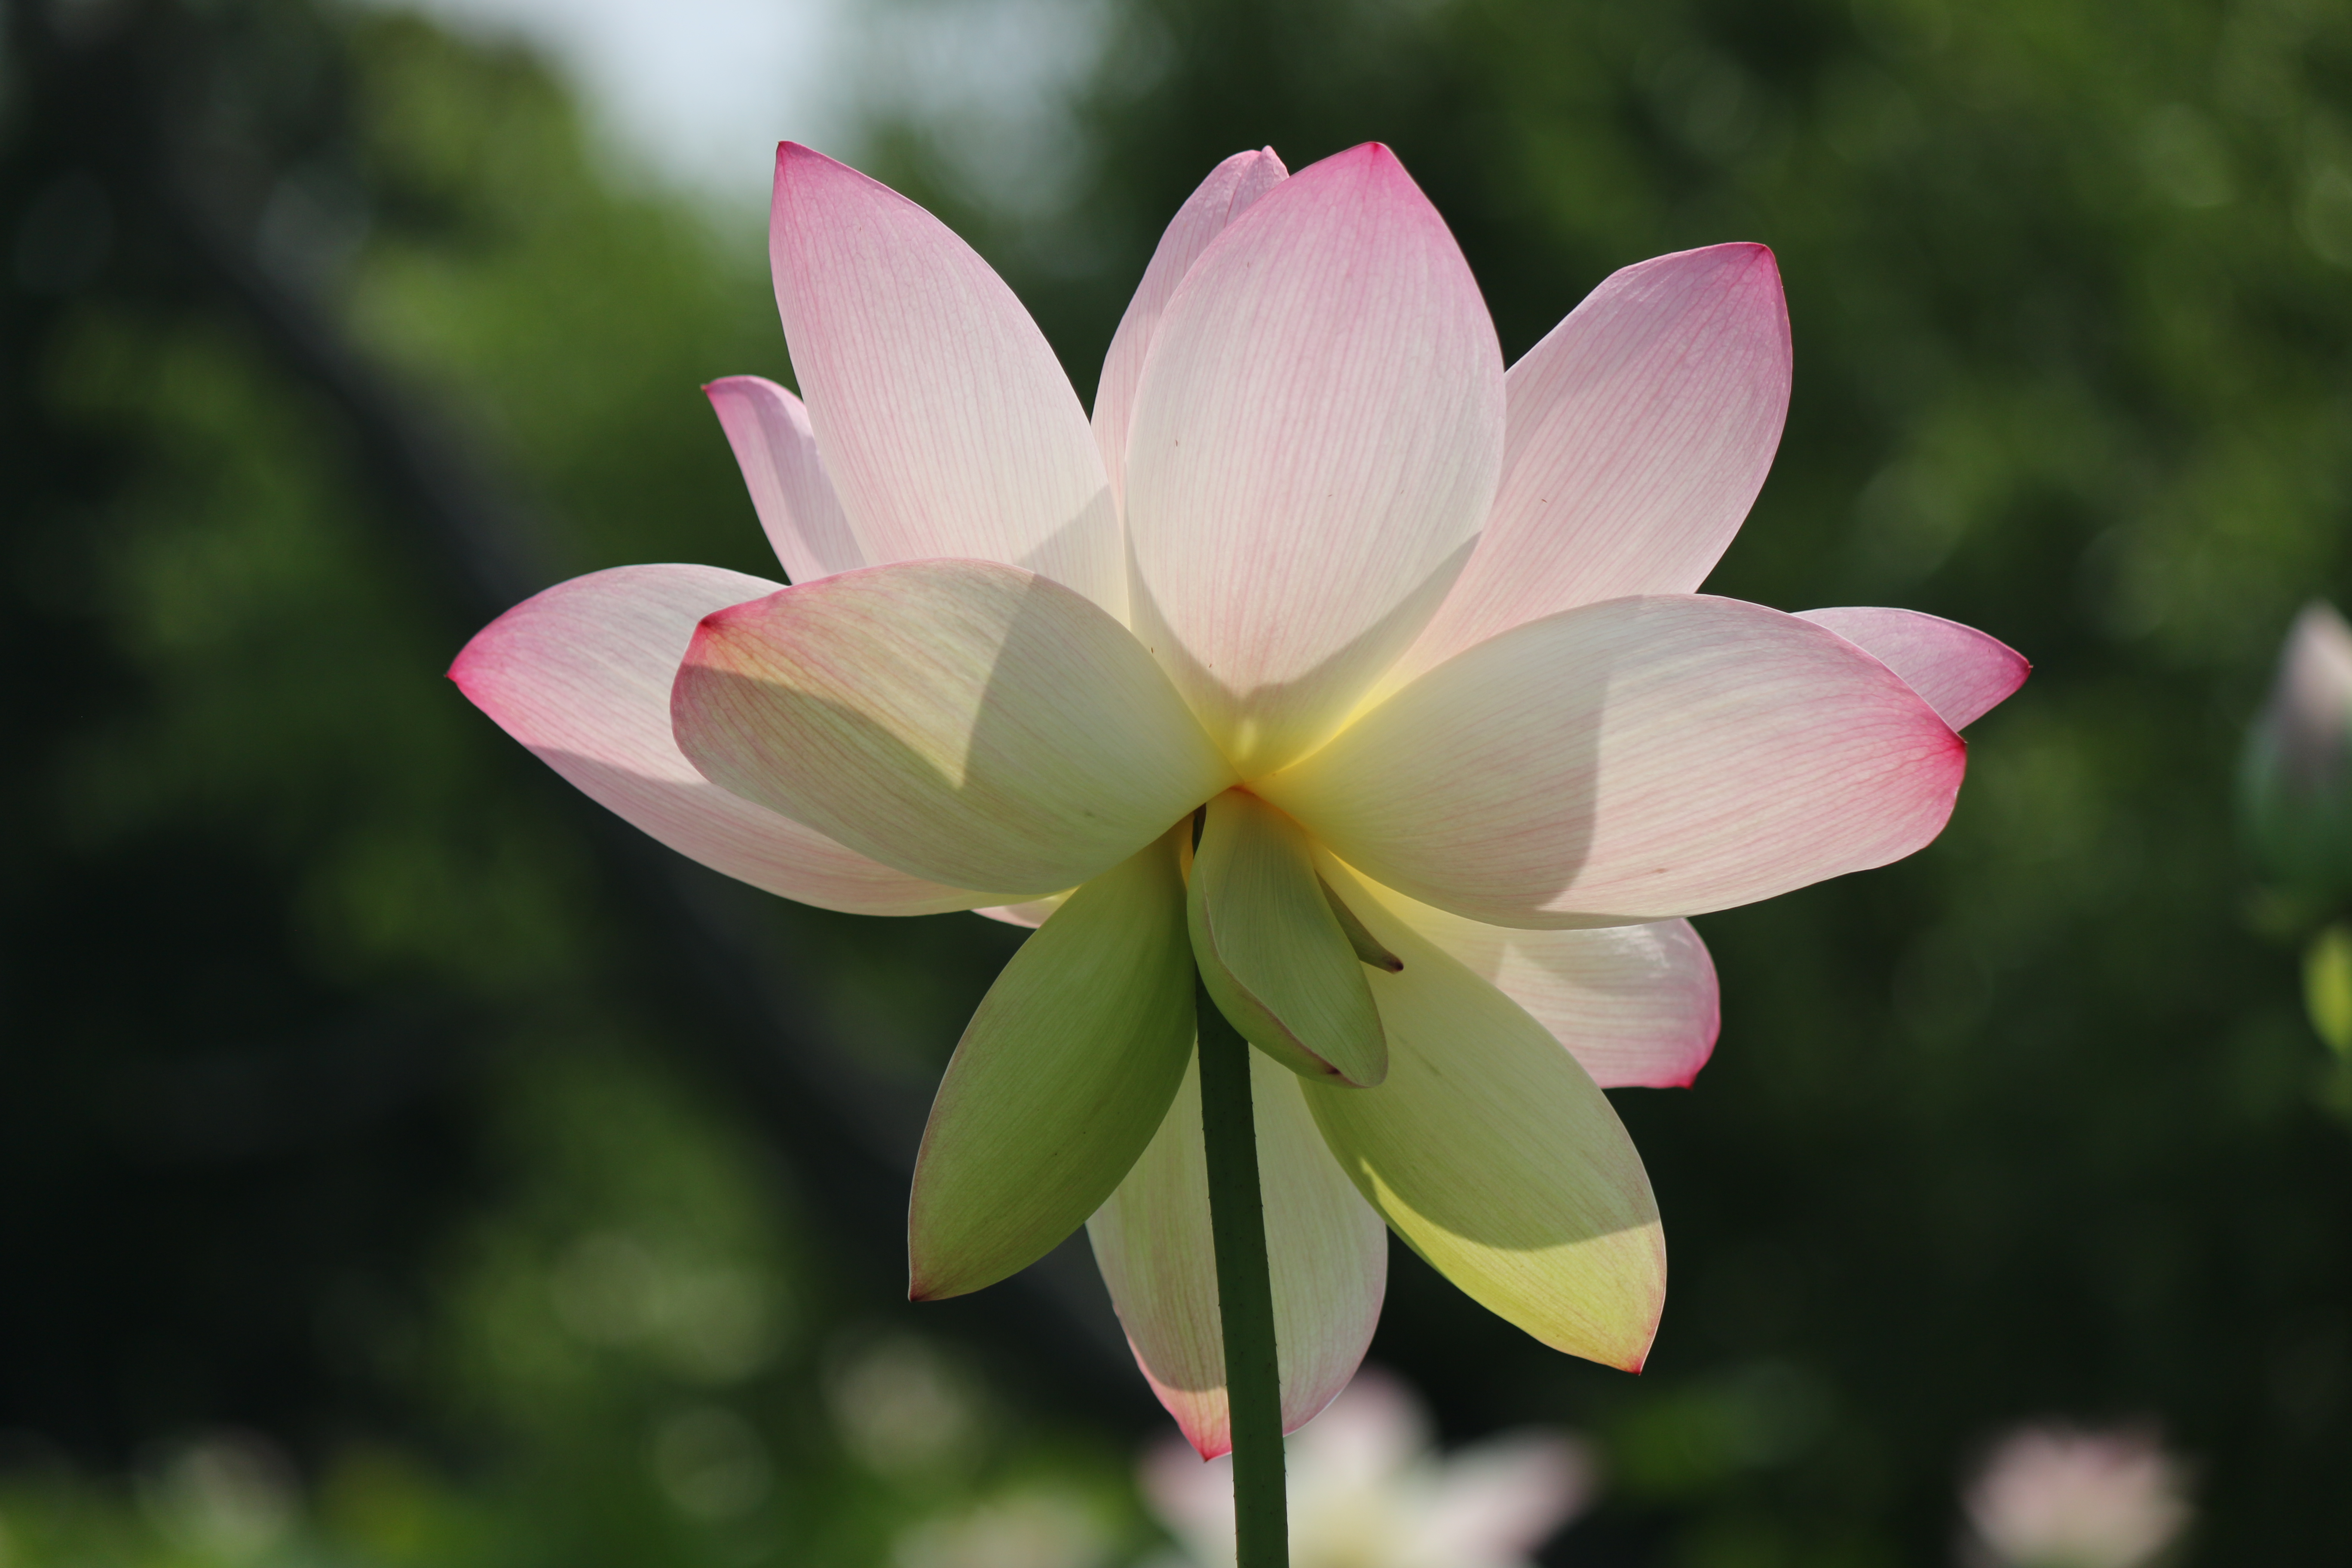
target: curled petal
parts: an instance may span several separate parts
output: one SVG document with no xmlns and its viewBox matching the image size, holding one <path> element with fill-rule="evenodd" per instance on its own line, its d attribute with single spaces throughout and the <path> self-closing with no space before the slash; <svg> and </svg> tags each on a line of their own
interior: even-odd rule
<svg viewBox="0 0 2352 1568">
<path fill-rule="evenodd" d="M 1129 858 L 1231 781 L 1231 773 L 1142 647 L 1097 605 L 1045 577 L 980 561 L 937 561 L 870 568 L 788 588 L 704 619 L 673 688 L 672 714 L 680 749 L 716 784 L 812 825 L 889 865 L 1008 889 L 993 905 L 1068 889 Z"/>
<path fill-rule="evenodd" d="M 821 460 L 804 407 L 791 392 L 763 378 L 745 375 L 720 379 L 703 387 L 737 458 L 761 526 L 790 581 L 798 584 L 866 564 Z"/>
<path fill-rule="evenodd" d="M 1448 660 L 1370 710 L 1315 755 L 1251 785 L 1368 877 L 1438 908 L 1491 924 L 1544 927 L 1639 923 L 1741 904 L 1908 855 L 1934 838 L 1948 815 L 1965 766 L 1965 745 L 1919 697 L 1877 660 L 1826 629 L 1776 611 L 1726 599 L 1681 596 L 1610 600 L 1515 628 Z"/>
<path fill-rule="evenodd" d="M 1120 866 L 1076 889 L 1008 963 L 967 1026 L 935 1100 L 918 1160 L 909 1212 L 910 1297 L 926 1300 L 965 1293 L 1002 1279 L 1047 1253 L 1108 1198 L 1162 1124 L 1192 1054 L 1193 987 L 1176 838 L 1190 826 L 1172 831 Z"/>
<path fill-rule="evenodd" d="M 1534 930 L 1500 927 L 1464 919 L 1373 883 L 1369 890 L 1392 915 L 1522 1007 L 1567 1047 L 1601 1087 L 1687 1087 L 1710 1056 L 1719 1030 L 1719 994 L 1714 965 L 1698 933 L 1684 920 L 1582 930 Z"/>
<path fill-rule="evenodd" d="M 1370 143 L 1318 163 L 1269 190 L 1202 251 L 1167 305 L 1142 370 L 1128 445 L 1125 507 L 1136 572 L 1135 625 L 1220 743 L 1246 774 L 1275 767 L 1328 733 L 1433 614 L 1487 514 L 1501 458 L 1504 403 L 1499 350 L 1473 277 L 1441 218 L 1386 148 Z"/>
<path fill-rule="evenodd" d="M 1655 258 L 1615 272 L 1507 373 L 1508 429 L 1504 470 L 1492 516 L 1471 560 L 1433 623 L 1390 678 L 1396 684 L 1508 627 L 1584 604 L 1632 595 L 1688 594 L 1698 587 L 1736 533 L 1762 484 L 1781 433 L 1790 387 L 1790 345 L 1785 302 L 1772 253 L 1760 244 L 1726 244 Z"/>
<path fill-rule="evenodd" d="M 508 612 L 469 642 L 448 673 L 474 703 L 575 786 L 657 840 L 702 864 L 770 892 L 824 908 L 869 914 L 923 914 L 969 907 L 1002 897 L 922 879 L 860 855 L 822 833 L 713 784 L 681 753 L 671 733 L 670 685 L 702 616 L 775 591 L 775 584 L 717 568 L 694 565 L 646 565 L 608 570 L 558 584 Z"/>
<path fill-rule="evenodd" d="M 1252 1043 L 1297 1073 L 1362 1086 L 1378 1084 L 1386 1072 L 1385 1045 L 1360 960 L 1318 879 L 1312 847 L 1293 821 L 1244 791 L 1230 790 L 1211 801 L 1189 882 L 1188 916 L 1192 942 L 1204 984 L 1220 1009 Z"/>
<path fill-rule="evenodd" d="M 1878 658 L 1916 690 L 1955 731 L 1967 726 L 2019 689 L 2032 667 L 2021 655 L 1988 635 L 1960 624 L 1914 611 L 1873 607 L 1838 607 L 1799 612 L 1801 617 L 1831 629 Z"/>
<path fill-rule="evenodd" d="M 1213 238 L 1261 195 L 1286 177 L 1286 170 L 1270 147 L 1258 152 L 1236 153 L 1222 162 L 1185 202 L 1165 231 L 1117 331 L 1106 358 L 1096 396 L 1091 424 L 1115 497 L 1123 491 L 1125 459 L 1137 389 L 1151 341 L 1168 303 L 1193 263 Z"/>
<path fill-rule="evenodd" d="M 1010 289 L 970 247 L 920 207 L 852 169 L 792 142 L 778 149 L 771 230 L 771 258 L 782 321 L 821 453 L 866 560 L 876 564 L 938 557 L 983 558 L 1038 572 L 1093 599 L 1116 617 L 1126 615 L 1126 571 L 1116 510 L 1084 412 L 1045 339 Z"/>
<path fill-rule="evenodd" d="M 1663 1304 L 1666 1271 L 1662 1230 L 1647 1176 L 1612 1108 L 1590 1076 L 1528 1014 L 1399 921 L 1341 868 L 1334 884 L 1403 964 L 1400 972 L 1370 973 L 1390 1040 L 1391 1075 L 1377 1090 L 1353 1090 L 1298 1081 L 1328 1145 L 1367 1199 L 1418 1253 L 1475 1300 L 1555 1349 L 1632 1371 L 1643 1363 Z"/>
<path fill-rule="evenodd" d="M 1387 1229 L 1334 1162 L 1301 1097 L 1299 1079 L 1252 1051 L 1252 1096 L 1273 1291 L 1284 1430 L 1294 1430 L 1314 1416 L 1347 1384 L 1370 1344 L 1385 1292 Z M 1087 1223 L 1095 1255 L 1141 1371 L 1203 1458 L 1229 1450 L 1223 1350 L 1212 1238 L 1196 1058 L 1156 1136 L 1111 1198 Z"/>
</svg>

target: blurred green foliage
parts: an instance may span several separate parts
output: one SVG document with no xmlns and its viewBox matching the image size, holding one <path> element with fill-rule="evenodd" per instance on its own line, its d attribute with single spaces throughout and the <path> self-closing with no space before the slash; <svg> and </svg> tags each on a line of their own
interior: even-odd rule
<svg viewBox="0 0 2352 1568">
<path fill-rule="evenodd" d="M 2229 836 L 2231 759 L 2294 606 L 2352 595 L 2352 17 L 2342 0 L 1121 0 L 1060 23 L 1104 28 L 1102 63 L 1066 108 L 1056 181 L 1008 184 L 962 111 L 876 125 L 864 163 L 955 222 L 1016 285 L 1085 391 L 1160 223 L 1218 157 L 1269 142 L 1295 166 L 1367 137 L 1391 142 L 1457 229 L 1514 355 L 1617 265 L 1733 237 L 1771 243 L 1790 287 L 1798 384 L 1780 464 L 1712 589 L 1783 605 L 1893 601 L 1982 626 L 2036 661 L 2028 688 L 1971 731 L 1973 771 L 1949 832 L 1912 862 L 1703 921 L 1725 981 L 1724 1045 L 1695 1090 L 1619 1094 L 1668 1216 L 1675 1283 L 1654 1362 L 1638 1381 L 1552 1357 L 1399 1254 L 1377 1355 L 1419 1381 L 1457 1436 L 1530 1418 L 1591 1427 L 1613 1467 L 1611 1499 L 1560 1559 L 1730 1568 L 1945 1561 L 1959 1468 L 2001 1426 L 2036 1415 L 2156 1420 L 2200 1468 L 2196 1562 L 2331 1562 L 2352 1547 L 2352 1144 L 2326 1110 L 2330 1058 L 2301 1019 L 2295 952 L 2263 931 Z M 645 939 L 555 787 L 438 679 L 465 633 L 399 519 L 359 480 L 338 419 L 191 284 L 56 102 L 18 79 L 5 99 L 5 587 L 10 693 L 0 1147 L 13 1202 L 0 1240 L 39 1283 L 6 1292 L 1 1426 L 28 1431 L 0 1489 L 1 1563 L 954 1563 L 1006 1538 L 1078 1564 L 1134 1542 L 1121 1442 L 1090 1438 L 1010 1372 L 849 1282 L 757 1123 L 643 979 Z M 550 576 L 638 559 L 764 566 L 751 513 L 696 383 L 784 368 L 753 224 L 733 229 L 595 168 L 569 100 L 535 63 L 399 17 L 277 0 L 86 12 L 168 62 L 177 158 L 236 234 L 558 523 L 538 544 Z M 772 906 L 753 917 L 879 1078 L 920 1085 L 1011 942 L 974 920 L 864 923 Z"/>
</svg>

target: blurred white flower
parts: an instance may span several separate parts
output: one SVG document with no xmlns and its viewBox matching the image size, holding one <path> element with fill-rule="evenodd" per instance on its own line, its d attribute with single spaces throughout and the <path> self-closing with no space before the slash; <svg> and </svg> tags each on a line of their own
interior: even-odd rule
<svg viewBox="0 0 2352 1568">
<path fill-rule="evenodd" d="M 2240 771 L 2240 811 L 2248 845 L 2265 876 L 2284 887 L 2299 889 L 2331 901 L 2352 899 L 2352 629 L 2330 605 L 2315 600 L 2301 612 L 2283 645 L 2274 687 L 2247 737 Z"/>
<path fill-rule="evenodd" d="M 2057 1426 L 2022 1427 L 1995 1447 L 1965 1500 L 1976 1539 L 1976 1560 L 2007 1568 L 2137 1568 L 2153 1562 L 2179 1534 L 2192 1516 L 2185 1496 L 2185 1468 L 2147 1431 L 2085 1432 Z"/>
<path fill-rule="evenodd" d="M 271 1441 L 254 1433 L 226 1429 L 212 1432 L 173 1452 L 142 1482 L 142 1501 L 167 1538 L 189 1552 L 216 1561 L 239 1562 L 263 1557 L 292 1530 L 299 1504 L 299 1486 L 291 1461 Z"/>
<path fill-rule="evenodd" d="M 1369 1370 L 1286 1444 L 1292 1568 L 1525 1568 L 1533 1552 L 1587 1504 L 1594 1491 L 1594 1466 L 1587 1446 L 1562 1434 L 1533 1430 L 1503 1435 L 1442 1459 L 1433 1450 L 1428 1419 L 1417 1399 L 1400 1382 Z M 1203 1463 L 1185 1442 L 1171 1441 L 1148 1454 L 1140 1472 L 1145 1499 L 1184 1549 L 1179 1561 L 1208 1568 L 1231 1568 L 1234 1559 L 1231 1462 L 1227 1457 Z"/>
<path fill-rule="evenodd" d="M 892 1560 L 897 1568 L 1097 1568 L 1108 1561 L 1115 1542 L 1099 1512 L 1080 1498 L 1053 1490 L 1020 1491 L 988 1500 L 960 1515 L 924 1522 L 901 1536 L 893 1547 Z"/>
</svg>

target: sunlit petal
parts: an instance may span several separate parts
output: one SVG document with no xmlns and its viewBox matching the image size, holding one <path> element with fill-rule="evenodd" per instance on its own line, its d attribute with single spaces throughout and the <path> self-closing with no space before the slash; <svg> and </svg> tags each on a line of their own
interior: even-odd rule
<svg viewBox="0 0 2352 1568">
<path fill-rule="evenodd" d="M 1965 764 L 1965 745 L 1918 696 L 1878 661 L 1824 628 L 1779 612 L 1721 598 L 1677 596 L 1610 600 L 1515 628 L 1454 658 L 1376 707 L 1314 756 L 1252 785 L 1365 875 L 1423 901 L 1485 922 L 1528 927 L 1634 923 L 1739 905 L 1910 854 L 1933 838 L 1948 815 Z"/>
<path fill-rule="evenodd" d="M 1635 1371 L 1647 1354 L 1664 1298 L 1665 1263 L 1662 1229 L 1646 1174 L 1612 1106 L 1581 1066 L 1519 1007 L 1417 934 L 1339 869 L 1335 885 L 1404 964 L 1397 973 L 1370 973 L 1390 1039 L 1391 1075 L 1379 1089 L 1357 1090 L 1298 1082 L 1328 1143 L 1367 1198 L 1418 1253 L 1475 1300 L 1555 1349 Z"/>
<path fill-rule="evenodd" d="M 1066 889 L 1128 858 L 1231 781 L 1231 773 L 1144 648 L 1097 606 L 1049 579 L 991 563 L 942 561 L 870 568 L 791 588 L 705 618 L 673 688 L 672 712 L 680 748 L 713 781 L 911 872 L 1006 889 L 994 905 Z"/>
<path fill-rule="evenodd" d="M 2022 656 L 1987 634 L 1943 618 L 1903 609 L 1874 607 L 1837 607 L 1799 612 L 1801 617 L 1825 626 L 1872 654 L 1909 684 L 1955 731 L 1967 726 L 2019 689 L 2032 667 Z"/>
<path fill-rule="evenodd" d="M 609 570 L 559 584 L 511 609 L 470 641 L 449 675 L 475 704 L 583 792 L 657 840 L 707 866 L 771 892 L 819 907 L 871 914 L 919 914 L 965 908 L 1002 897 L 940 885 L 876 862 L 813 829 L 713 784 L 681 753 L 672 735 L 669 695 L 673 677 L 703 616 L 777 591 L 772 583 L 717 568 L 693 565 L 645 565 Z"/>
<path fill-rule="evenodd" d="M 751 493 L 761 525 L 791 582 L 797 584 L 869 563 L 856 542 L 821 459 L 804 407 L 791 392 L 761 377 L 728 377 L 703 387 L 723 427 Z"/>
<path fill-rule="evenodd" d="M 1790 387 L 1790 347 L 1785 303 L 1772 253 L 1759 244 L 1727 244 L 1657 258 L 1615 272 L 1507 373 L 1508 432 L 1502 481 L 1483 538 L 1443 608 L 1391 679 L 1399 682 L 1507 628 L 1580 605 L 1631 595 L 1685 594 L 1696 590 L 1735 534 L 1762 484 L 1780 436 Z"/>
<path fill-rule="evenodd" d="M 1601 1087 L 1685 1087 L 1710 1057 L 1719 1028 L 1719 994 L 1715 969 L 1702 939 L 1685 921 L 1581 930 L 1529 930 L 1490 925 L 1449 913 L 1373 883 L 1369 891 L 1393 915 L 1525 1009 L 1572 1053 Z"/>
<path fill-rule="evenodd" d="M 1116 496 L 1123 490 L 1124 468 L 1137 388 L 1150 343 L 1168 304 L 1193 262 L 1226 225 L 1287 174 L 1271 148 L 1232 155 L 1218 165 L 1181 206 L 1162 237 L 1116 332 L 1103 365 L 1091 419 L 1097 446 Z"/>
<path fill-rule="evenodd" d="M 1126 571 L 1116 511 L 1084 411 L 1043 336 L 1011 290 L 970 247 L 919 206 L 845 165 L 791 142 L 777 153 L 770 253 L 782 325 L 819 448 L 866 560 L 876 564 L 939 557 L 981 558 L 1032 569 L 1090 597 L 1115 616 L 1125 616 Z"/>
<path fill-rule="evenodd" d="M 1138 581 L 1133 625 L 1244 773 L 1273 767 L 1325 735 L 1428 620 L 1486 516 L 1500 465 L 1504 415 L 1500 353 L 1475 281 L 1444 223 L 1386 148 L 1370 143 L 1318 163 L 1271 189 L 1206 247 L 1168 304 L 1143 368 L 1128 448 L 1126 510 Z"/>
</svg>

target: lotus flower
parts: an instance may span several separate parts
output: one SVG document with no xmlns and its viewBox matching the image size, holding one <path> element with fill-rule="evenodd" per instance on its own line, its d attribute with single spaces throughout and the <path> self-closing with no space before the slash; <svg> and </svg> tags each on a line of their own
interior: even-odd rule
<svg viewBox="0 0 2352 1568">
<path fill-rule="evenodd" d="M 1595 1465 L 1586 1444 L 1562 1434 L 1533 1428 L 1494 1436 L 1442 1459 L 1434 1451 L 1428 1415 L 1411 1389 L 1370 1368 L 1286 1446 L 1293 1568 L 1523 1568 L 1549 1538 L 1588 1506 L 1595 1490 Z M 1203 1467 L 1178 1442 L 1152 1450 L 1140 1468 L 1141 1490 L 1152 1510 L 1181 1544 L 1185 1555 L 1154 1560 L 1152 1568 L 1232 1568 L 1235 1561 L 1235 1511 L 1228 1462 Z"/>
<path fill-rule="evenodd" d="M 789 143 L 777 161 L 771 244 L 777 299 L 803 397 L 749 376 L 707 387 L 791 586 L 693 564 L 625 567 L 562 584 L 511 611 L 471 641 L 451 673 L 478 706 L 589 795 L 687 856 L 772 892 L 830 909 L 895 916 L 975 909 L 1037 926 L 980 1005 L 943 1078 L 918 1160 L 908 1223 L 912 1295 L 944 1298 L 1005 1278 L 1084 1224 L 1144 1374 L 1204 1455 L 1228 1444 L 1193 1047 L 1193 972 L 1250 1040 L 1286 1430 L 1330 1401 L 1360 1361 L 1384 1292 L 1387 1226 L 1474 1298 L 1552 1347 L 1629 1369 L 1642 1364 L 1664 1298 L 1661 1225 L 1643 1169 L 1601 1089 L 1688 1083 L 1712 1048 L 1718 1010 L 1709 958 L 1684 919 L 1908 855 L 1941 829 L 1962 775 L 1961 726 L 2023 679 L 2018 656 L 1966 627 L 1892 609 L 1783 612 L 1694 593 L 1745 516 L 1777 445 L 1790 382 L 1785 307 L 1769 251 L 1727 244 L 1621 270 L 1507 374 L 1483 300 L 1446 226 L 1387 148 L 1365 144 L 1289 176 L 1270 150 L 1226 160 L 1177 213 L 1118 328 L 1089 420 L 1036 327 L 991 268 L 925 211 L 843 165 Z"/>
<path fill-rule="evenodd" d="M 2013 1431 L 1992 1450 L 1966 1495 L 1966 1509 L 1975 1539 L 1969 1559 L 1988 1568 L 2139 1568 L 2158 1559 L 2190 1522 L 2186 1468 L 2144 1431 L 2084 1432 L 2059 1426 L 2035 1426 Z"/>
</svg>

